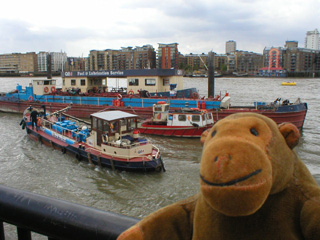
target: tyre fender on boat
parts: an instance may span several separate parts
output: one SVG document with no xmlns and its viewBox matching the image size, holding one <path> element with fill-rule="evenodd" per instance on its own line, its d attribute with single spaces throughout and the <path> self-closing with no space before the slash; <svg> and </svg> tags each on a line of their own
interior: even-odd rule
<svg viewBox="0 0 320 240">
<path fill-rule="evenodd" d="M 81 161 L 79 160 L 81 160 L 81 155 L 78 151 L 78 153 L 75 154 L 77 155 L 75 155 L 77 160 Z"/>
<path fill-rule="evenodd" d="M 66 149 L 67 148 L 63 147 L 62 146 L 61 151 L 64 155 L 66 153 Z"/>
<path fill-rule="evenodd" d="M 38 141 L 41 143 L 42 143 L 42 138 L 40 134 L 37 136 Z"/>
</svg>

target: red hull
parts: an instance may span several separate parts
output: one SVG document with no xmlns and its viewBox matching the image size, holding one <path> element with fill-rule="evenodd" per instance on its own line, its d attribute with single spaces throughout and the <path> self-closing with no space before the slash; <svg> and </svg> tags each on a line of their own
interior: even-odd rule
<svg viewBox="0 0 320 240">
<path fill-rule="evenodd" d="M 307 111 L 307 110 L 300 111 L 294 112 L 277 112 L 269 110 L 246 109 L 244 108 L 237 108 L 233 109 L 222 109 L 216 112 L 213 112 L 213 116 L 215 120 L 216 121 L 220 120 L 229 115 L 235 113 L 247 112 L 258 113 L 268 117 L 272 119 L 278 124 L 285 122 L 290 122 L 297 126 L 300 130 L 301 128 L 302 130 L 305 119 Z"/>
<path fill-rule="evenodd" d="M 229 115 L 234 113 L 245 112 L 252 112 L 259 113 L 271 118 L 278 124 L 285 122 L 290 122 L 294 124 L 299 128 L 302 129 L 306 115 L 307 111 L 306 109 L 304 110 L 292 112 L 277 112 L 270 110 L 261 110 L 246 108 L 233 108 L 229 109 L 212 110 L 212 112 L 215 122 Z M 81 118 L 89 118 L 91 114 L 99 111 L 106 110 L 119 110 L 130 113 L 138 115 L 142 118 L 146 119 L 152 117 L 153 112 L 152 107 L 145 108 L 131 107 L 121 107 L 107 106 L 87 105 L 73 104 L 71 109 L 69 109 L 67 113 L 73 116 Z M 31 105 L 34 107 L 39 108 L 43 105 L 45 105 L 48 111 L 53 112 L 62 109 L 70 104 L 56 103 L 50 103 L 28 102 L 25 101 L 17 102 L 0 101 L 0 111 L 5 112 L 23 113 L 26 108 Z"/>
<path fill-rule="evenodd" d="M 157 135 L 175 137 L 201 137 L 201 135 L 204 131 L 213 126 L 201 127 L 186 127 L 158 125 L 143 124 L 138 128 L 141 133 L 144 134 Z"/>
</svg>

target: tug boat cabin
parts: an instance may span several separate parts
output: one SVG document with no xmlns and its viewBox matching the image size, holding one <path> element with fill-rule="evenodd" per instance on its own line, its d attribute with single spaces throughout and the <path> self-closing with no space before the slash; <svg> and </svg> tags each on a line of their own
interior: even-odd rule
<svg viewBox="0 0 320 240">
<path fill-rule="evenodd" d="M 168 136 L 183 137 L 201 137 L 201 134 L 207 129 L 212 127 L 214 123 L 214 120 L 211 112 L 206 112 L 208 111 L 204 109 L 194 108 L 182 108 L 178 110 L 172 111 L 169 110 L 169 104 L 163 101 L 159 101 L 158 103 L 153 105 L 153 117 L 143 122 L 139 128 L 140 132 L 144 134 L 148 134 Z"/>
</svg>

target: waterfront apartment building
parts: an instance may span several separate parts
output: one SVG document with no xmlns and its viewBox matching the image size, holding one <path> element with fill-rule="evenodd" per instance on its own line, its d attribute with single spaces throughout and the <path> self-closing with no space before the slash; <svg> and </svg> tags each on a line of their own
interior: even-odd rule
<svg viewBox="0 0 320 240">
<path fill-rule="evenodd" d="M 260 69 L 259 74 L 261 76 L 281 76 L 283 77 L 288 75 L 291 76 L 319 76 L 320 70 L 320 50 L 315 50 L 307 48 L 298 48 L 298 41 L 287 41 L 284 47 L 273 47 L 264 49 L 264 67 Z"/>
<path fill-rule="evenodd" d="M 320 49 L 320 42 L 319 33 L 318 29 L 313 30 L 315 31 L 307 31 L 305 39 L 305 48 L 309 49 L 318 50 Z"/>
<path fill-rule="evenodd" d="M 285 53 L 285 58 L 284 67 L 287 71 L 289 75 L 304 76 L 309 76 L 314 77 L 317 73 L 317 76 L 319 76 L 320 70 L 320 50 L 315 50 L 307 48 L 289 47 L 287 47 Z"/>
<path fill-rule="evenodd" d="M 27 52 L 29 53 L 22 53 L 2 54 L 0 56 L 0 73 L 7 73 L 26 74 L 33 73 L 38 71 L 37 61 L 37 57 L 36 53 L 32 52 Z"/>
<path fill-rule="evenodd" d="M 234 70 L 239 74 L 246 73 L 250 75 L 257 75 L 259 71 L 259 70 L 263 65 L 263 55 L 257 53 L 245 51 L 236 51 L 235 53 L 234 51 L 236 65 Z"/>
<path fill-rule="evenodd" d="M 162 69 L 178 69 L 179 67 L 179 58 L 178 43 L 173 43 L 167 44 L 159 43 L 157 61 L 157 68 Z"/>
<path fill-rule="evenodd" d="M 113 50 L 109 49 L 103 50 L 91 50 L 89 56 L 89 70 L 122 70 L 145 69 L 151 69 L 156 67 L 156 54 L 154 48 L 150 45 L 143 45 L 145 46 L 135 48 L 129 47 L 123 47 L 119 50 Z"/>
<path fill-rule="evenodd" d="M 205 53 L 200 54 L 196 54 L 190 53 L 185 55 L 185 62 L 192 70 L 207 69 L 208 54 L 203 54 Z"/>
<path fill-rule="evenodd" d="M 49 53 L 51 57 L 51 71 L 54 72 L 60 72 L 64 70 L 64 66 L 67 61 L 67 54 L 62 52 L 39 52 L 38 55 L 38 71 L 41 72 L 47 72 L 48 61 L 48 57 Z"/>
<path fill-rule="evenodd" d="M 87 62 L 85 58 L 79 57 L 68 57 L 64 67 L 64 71 L 70 71 L 68 72 L 75 71 L 86 71 L 86 62 Z"/>
<path fill-rule="evenodd" d="M 230 40 L 226 42 L 226 54 L 230 54 L 235 52 L 236 50 L 236 42 L 234 40 Z"/>
<path fill-rule="evenodd" d="M 224 72 L 226 72 L 228 67 L 228 59 L 227 55 L 223 54 L 215 54 L 214 59 L 214 63 L 215 71 Z"/>
</svg>

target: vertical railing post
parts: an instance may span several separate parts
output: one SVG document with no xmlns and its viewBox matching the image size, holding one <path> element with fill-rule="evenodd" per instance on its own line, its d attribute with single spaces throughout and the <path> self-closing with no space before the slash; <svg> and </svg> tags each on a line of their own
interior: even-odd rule
<svg viewBox="0 0 320 240">
<path fill-rule="evenodd" d="M 18 240 L 32 240 L 31 235 L 31 231 L 28 230 L 23 228 L 17 227 Z"/>
<path fill-rule="evenodd" d="M 0 222 L 0 240 L 5 240 L 4 230 L 4 226 L 3 222 Z"/>
</svg>

